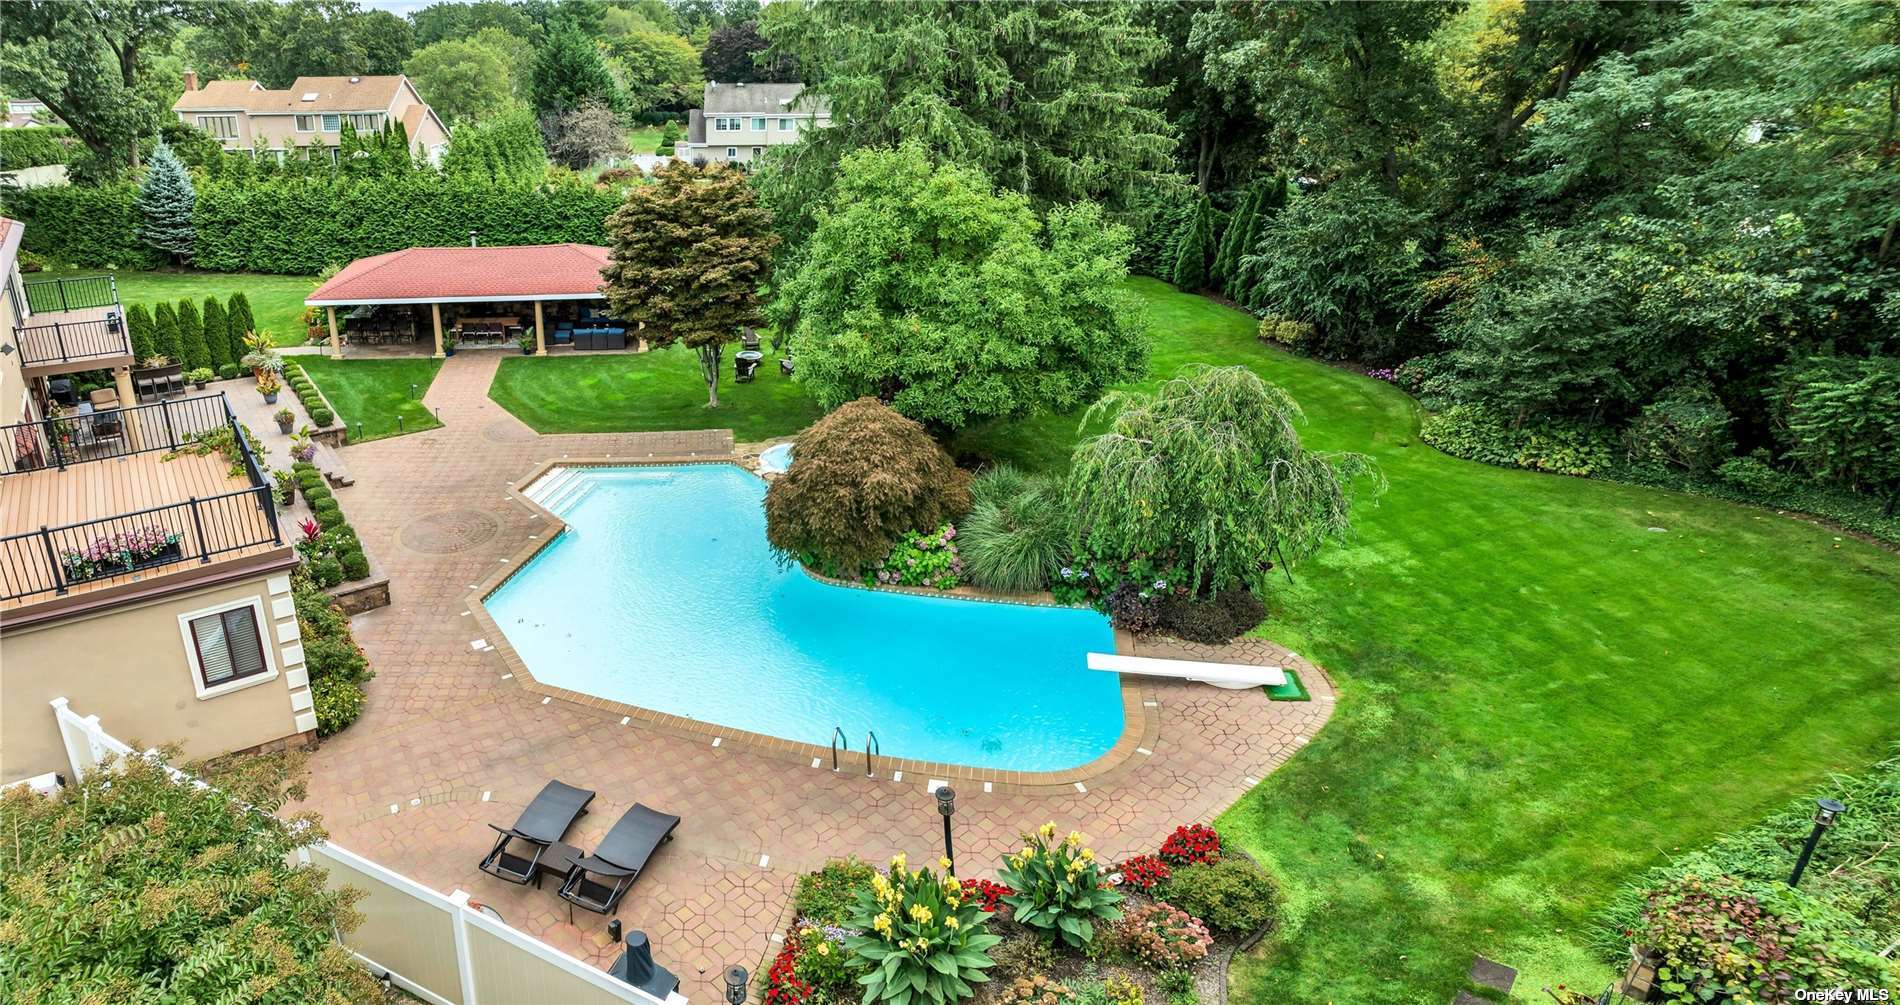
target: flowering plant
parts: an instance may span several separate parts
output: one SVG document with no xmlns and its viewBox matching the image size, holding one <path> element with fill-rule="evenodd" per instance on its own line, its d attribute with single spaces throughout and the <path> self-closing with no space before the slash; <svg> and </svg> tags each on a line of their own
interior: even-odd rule
<svg viewBox="0 0 1900 1005">
<path fill-rule="evenodd" d="M 932 531 L 912 533 L 900 539 L 882 565 L 866 577 L 866 584 L 928 586 L 947 591 L 961 583 L 963 564 L 954 541 L 957 535 L 954 525 L 947 523 Z"/>
<path fill-rule="evenodd" d="M 1205 958 L 1214 940 L 1203 923 L 1180 909 L 1163 902 L 1155 902 L 1135 910 L 1118 925 L 1117 932 L 1121 944 L 1136 956 L 1154 967 L 1165 970 L 1179 969 Z"/>
<path fill-rule="evenodd" d="M 802 1005 L 810 996 L 810 986 L 796 976 L 796 965 L 799 952 L 799 946 L 796 935 L 785 939 L 782 947 L 768 970 L 764 998 L 765 1005 Z"/>
<path fill-rule="evenodd" d="M 1118 871 L 1122 881 L 1144 892 L 1150 891 L 1170 877 L 1171 871 L 1166 861 L 1156 856 L 1143 854 L 1132 857 L 1120 864 Z"/>
<path fill-rule="evenodd" d="M 316 446 L 309 427 L 305 425 L 293 436 L 290 451 L 292 458 L 297 461 L 308 462 L 313 461 L 316 454 Z"/>
<path fill-rule="evenodd" d="M 974 995 L 972 984 L 988 980 L 985 971 L 993 965 L 987 951 L 1002 940 L 986 931 L 987 917 L 974 900 L 964 898 L 961 884 L 947 873 L 940 878 L 929 869 L 909 870 L 903 855 L 892 858 L 889 875 L 874 874 L 868 887 L 859 890 L 849 921 L 859 932 L 844 939 L 854 967 L 868 971 L 858 979 L 865 989 L 861 1005 L 887 1000 L 899 1005 L 945 1005 Z"/>
<path fill-rule="evenodd" d="M 154 558 L 179 545 L 182 539 L 180 534 L 155 525 L 149 525 L 124 532 L 99 537 L 83 548 L 65 550 L 59 558 L 68 581 L 78 581 L 134 570 L 139 563 Z"/>
<path fill-rule="evenodd" d="M 1163 843 L 1160 850 L 1160 857 L 1171 864 L 1180 865 L 1218 862 L 1221 856 L 1221 839 L 1213 828 L 1199 824 L 1179 826 Z"/>
<path fill-rule="evenodd" d="M 1016 921 L 1060 938 L 1070 947 L 1081 948 L 1093 941 L 1095 920 L 1111 922 L 1120 919 L 1123 896 L 1103 881 L 1099 864 L 1079 832 L 1071 831 L 1064 839 L 1056 840 L 1056 826 L 1051 821 L 1034 833 L 1023 834 L 1024 848 L 1006 857 L 1008 867 L 1000 871 L 1001 880 L 1017 891 L 1002 898 L 1011 908 Z"/>
<path fill-rule="evenodd" d="M 1010 887 L 985 879 L 963 879 L 961 884 L 965 899 L 975 898 L 983 912 L 993 914 L 1002 907 L 1001 898 L 1015 892 Z"/>
<path fill-rule="evenodd" d="M 833 926 L 819 926 L 803 923 L 810 919 L 801 919 L 801 926 L 789 942 L 795 942 L 797 949 L 792 972 L 798 983 L 804 987 L 809 1000 L 824 1003 L 846 1002 L 853 982 L 844 940 L 857 932 Z"/>
<path fill-rule="evenodd" d="M 306 517 L 300 521 L 298 527 L 302 537 L 294 546 L 296 550 L 307 558 L 313 557 L 321 548 L 321 526 L 314 519 Z"/>
<path fill-rule="evenodd" d="M 1366 371 L 1366 376 L 1380 380 L 1393 383 L 1397 383 L 1397 370 L 1392 368 L 1374 368 Z"/>
</svg>

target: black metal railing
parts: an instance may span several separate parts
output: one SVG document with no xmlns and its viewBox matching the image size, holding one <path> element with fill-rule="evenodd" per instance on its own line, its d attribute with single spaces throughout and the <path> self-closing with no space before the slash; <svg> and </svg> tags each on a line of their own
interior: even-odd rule
<svg viewBox="0 0 1900 1005">
<path fill-rule="evenodd" d="M 6 462 L 1 476 L 81 464 L 140 453 L 174 450 L 221 426 L 229 429 L 250 487 L 96 519 L 0 537 L 0 602 L 47 594 L 64 594 L 75 586 L 184 563 L 209 564 L 215 557 L 262 545 L 283 543 L 271 486 L 222 394 L 0 427 L 0 457 Z M 101 448 L 101 426 L 107 431 Z"/>
<path fill-rule="evenodd" d="M 130 356 L 132 352 L 127 329 L 122 319 L 110 318 L 90 321 L 55 323 L 14 328 L 14 336 L 24 366 L 47 365 Z"/>
<path fill-rule="evenodd" d="M 111 306 L 119 303 L 115 275 L 47 279 L 23 282 L 22 286 L 29 311 L 39 313 Z"/>
</svg>

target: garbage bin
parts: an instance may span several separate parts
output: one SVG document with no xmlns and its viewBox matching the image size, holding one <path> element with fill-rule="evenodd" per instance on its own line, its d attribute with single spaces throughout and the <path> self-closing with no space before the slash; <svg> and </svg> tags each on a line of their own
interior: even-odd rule
<svg viewBox="0 0 1900 1005">
<path fill-rule="evenodd" d="M 762 352 L 753 350 L 744 350 L 735 354 L 734 358 L 735 372 L 735 381 L 740 382 L 751 382 L 763 356 Z"/>
</svg>

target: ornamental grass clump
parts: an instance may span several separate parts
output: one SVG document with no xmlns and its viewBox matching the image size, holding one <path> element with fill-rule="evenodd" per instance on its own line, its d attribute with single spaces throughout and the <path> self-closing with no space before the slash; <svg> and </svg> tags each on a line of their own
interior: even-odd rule
<svg viewBox="0 0 1900 1005">
<path fill-rule="evenodd" d="M 1072 948 L 1081 949 L 1093 941 L 1095 921 L 1112 922 L 1120 920 L 1122 895 L 1104 882 L 1099 863 L 1079 832 L 1071 831 L 1064 839 L 1056 840 L 1056 826 L 1051 821 L 1034 833 L 1023 834 L 1024 847 L 1006 858 L 1007 867 L 999 871 L 999 880 L 1016 891 L 1001 898 L 1012 910 L 1015 921 L 1059 939 Z"/>
<path fill-rule="evenodd" d="M 1004 464 L 983 474 L 972 484 L 973 508 L 961 525 L 963 561 L 969 580 L 986 589 L 1014 592 L 1027 592 L 1046 588 L 1068 550 L 1069 527 L 1059 485 L 1046 477 L 1026 475 Z"/>
<path fill-rule="evenodd" d="M 903 854 L 892 859 L 889 874 L 873 874 L 868 886 L 860 888 L 848 923 L 859 932 L 845 937 L 844 946 L 852 955 L 852 965 L 867 972 L 857 979 L 865 987 L 861 1003 L 890 1002 L 894 1005 L 946 1005 L 975 995 L 972 985 L 989 980 L 985 972 L 994 964 L 986 951 L 1003 940 L 986 931 L 987 916 L 976 898 L 967 898 L 956 878 L 945 873 L 941 878 L 928 869 L 909 871 Z"/>
</svg>

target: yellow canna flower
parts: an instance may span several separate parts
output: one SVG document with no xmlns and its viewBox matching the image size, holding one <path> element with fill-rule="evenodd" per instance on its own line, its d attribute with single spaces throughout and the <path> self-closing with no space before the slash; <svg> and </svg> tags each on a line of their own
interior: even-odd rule
<svg viewBox="0 0 1900 1005">
<path fill-rule="evenodd" d="M 951 865 L 951 860 L 946 856 L 940 856 L 938 862 L 939 868 L 948 869 Z"/>
<path fill-rule="evenodd" d="M 947 916 L 944 921 L 945 927 L 952 929 L 956 929 L 960 927 L 960 922 L 958 918 L 954 916 Z"/>
<path fill-rule="evenodd" d="M 1013 854 L 1006 857 L 1009 863 L 1013 869 L 1019 869 L 1022 867 L 1024 860 L 1022 856 Z"/>
<path fill-rule="evenodd" d="M 873 926 L 874 930 L 887 937 L 891 936 L 893 932 L 893 920 L 889 914 L 879 914 L 874 920 Z"/>
<path fill-rule="evenodd" d="M 1065 837 L 1065 843 L 1072 847 L 1079 847 L 1083 841 L 1083 835 L 1078 831 L 1073 830 Z"/>
<path fill-rule="evenodd" d="M 1025 845 L 1020 854 L 1026 859 L 1034 856 L 1035 852 L 1035 849 L 1033 845 Z"/>
<path fill-rule="evenodd" d="M 1093 861 L 1095 857 L 1095 854 L 1091 848 L 1084 847 L 1080 855 L 1080 856 L 1083 861 Z"/>
<path fill-rule="evenodd" d="M 1052 839 L 1056 832 L 1056 826 L 1053 821 L 1045 823 L 1041 828 L 1039 832 L 1044 839 Z"/>
<path fill-rule="evenodd" d="M 830 956 L 830 941 L 821 941 L 817 948 L 817 954 L 821 956 Z"/>
<path fill-rule="evenodd" d="M 903 853 L 899 853 L 891 859 L 890 864 L 894 872 L 901 872 L 906 868 L 907 862 L 907 856 Z"/>
</svg>

